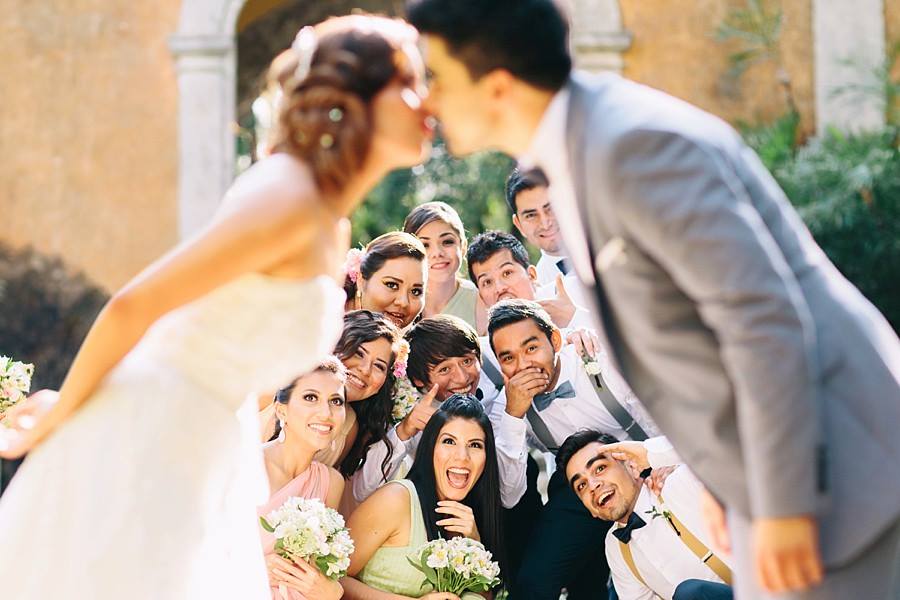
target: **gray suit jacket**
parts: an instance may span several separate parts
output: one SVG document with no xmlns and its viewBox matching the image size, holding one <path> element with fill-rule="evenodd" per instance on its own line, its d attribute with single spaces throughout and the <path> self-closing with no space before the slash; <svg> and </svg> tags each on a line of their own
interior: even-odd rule
<svg viewBox="0 0 900 600">
<path fill-rule="evenodd" d="M 726 123 L 684 102 L 616 76 L 591 77 L 575 73 L 569 84 L 571 93 L 567 127 L 570 167 L 597 280 L 593 294 L 615 357 L 630 384 L 675 448 L 715 495 L 748 518 L 816 514 L 820 520 L 823 555 L 829 567 L 850 561 L 900 514 L 900 342 L 882 315 L 839 273 L 818 248 L 779 187 L 755 155 Z"/>
</svg>

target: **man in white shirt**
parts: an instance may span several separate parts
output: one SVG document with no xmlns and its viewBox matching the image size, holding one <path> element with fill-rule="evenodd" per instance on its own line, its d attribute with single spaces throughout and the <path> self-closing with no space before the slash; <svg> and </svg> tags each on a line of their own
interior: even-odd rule
<svg viewBox="0 0 900 600">
<path fill-rule="evenodd" d="M 410 347 L 405 375 L 423 396 L 409 414 L 388 433 L 387 439 L 392 447 L 387 472 L 394 474 L 405 457 L 414 457 L 422 430 L 442 403 L 453 394 L 481 396 L 478 392 L 481 376 L 481 350 L 475 330 L 463 320 L 449 315 L 437 315 L 422 320 L 405 333 L 405 338 Z M 379 468 L 389 452 L 385 444 L 374 444 L 367 453 L 366 462 L 353 483 L 355 496 L 359 502 L 384 481 Z M 508 461 L 500 461 L 500 491 L 502 504 L 508 508 L 517 505 L 525 492 L 525 458 L 521 456 L 521 465 Z M 379 465 L 377 469 L 370 465 Z"/>
<path fill-rule="evenodd" d="M 679 466 L 666 478 L 659 496 L 650 491 L 642 479 L 616 458 L 608 445 L 616 442 L 614 436 L 588 429 L 577 432 L 564 441 L 557 454 L 558 470 L 564 472 L 570 487 L 594 518 L 616 522 L 606 536 L 606 554 L 616 592 L 620 600 L 649 600 L 659 598 L 678 600 L 728 600 L 732 599 L 730 562 L 728 557 L 710 553 L 711 546 L 701 513 L 703 487 L 686 466 Z"/>
<path fill-rule="evenodd" d="M 562 337 L 547 313 L 537 303 L 524 300 L 503 300 L 490 309 L 488 328 L 491 346 L 498 360 L 505 384 L 505 395 L 495 403 L 490 416 L 495 428 L 498 458 L 509 472 L 514 472 L 517 457 L 527 453 L 526 440 L 553 453 L 568 436 L 586 426 L 609 430 L 623 440 L 642 440 L 657 433 L 655 426 L 647 416 L 626 384 L 611 368 L 604 352 L 592 365 L 583 361 L 572 346 L 562 347 Z M 549 498 L 526 551 L 522 567 L 513 586 L 512 597 L 550 598 L 565 588 L 581 597 L 595 597 L 587 588 L 596 585 L 597 570 L 605 567 L 602 539 L 611 524 L 593 519 L 566 485 L 564 474 L 557 471 L 550 479 Z"/>
<path fill-rule="evenodd" d="M 527 241 L 541 250 L 541 257 L 536 265 L 537 283 L 542 286 L 554 283 L 558 275 L 566 276 L 570 273 L 571 267 L 565 254 L 559 226 L 555 217 L 548 192 L 549 183 L 545 174 L 540 168 L 524 169 L 516 168 L 510 175 L 506 183 L 505 197 L 512 216 L 513 224 Z"/>
<path fill-rule="evenodd" d="M 515 298 L 537 301 L 549 314 L 555 325 L 561 329 L 594 328 L 594 322 L 584 305 L 581 288 L 574 280 L 557 273 L 549 285 L 540 285 L 535 267 L 530 264 L 527 251 L 522 243 L 511 234 L 500 231 L 488 231 L 476 236 L 469 245 L 466 256 L 470 279 L 474 282 L 483 303 L 489 308 L 501 300 Z"/>
</svg>

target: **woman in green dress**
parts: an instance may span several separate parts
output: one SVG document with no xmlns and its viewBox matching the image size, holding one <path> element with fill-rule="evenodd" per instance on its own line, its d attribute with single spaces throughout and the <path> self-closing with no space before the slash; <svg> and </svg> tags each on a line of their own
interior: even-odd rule
<svg viewBox="0 0 900 600">
<path fill-rule="evenodd" d="M 417 206 L 409 213 L 404 222 L 404 231 L 417 237 L 425 247 L 428 264 L 427 290 L 422 316 L 426 318 L 439 314 L 447 314 L 461 318 L 478 331 L 486 328 L 486 310 L 478 295 L 476 285 L 458 274 L 467 248 L 467 240 L 461 219 L 457 211 L 444 202 L 434 201 Z"/>
<path fill-rule="evenodd" d="M 409 598 L 424 598 L 430 600 L 459 600 L 454 594 L 433 592 L 425 583 L 425 576 L 408 561 L 408 557 L 426 542 L 441 537 L 464 536 L 481 541 L 500 564 L 502 577 L 505 560 L 502 554 L 499 476 L 492 428 L 480 402 L 473 396 L 453 395 L 444 402 L 423 431 L 416 458 L 407 479 L 388 483 L 367 499 L 350 517 L 348 524 L 356 546 L 348 573 L 342 583 L 348 600 L 403 600 Z"/>
</svg>

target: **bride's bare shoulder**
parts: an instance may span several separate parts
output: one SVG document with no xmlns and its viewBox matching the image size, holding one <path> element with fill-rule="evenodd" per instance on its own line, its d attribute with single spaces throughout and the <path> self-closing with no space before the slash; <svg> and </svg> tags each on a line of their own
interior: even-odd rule
<svg viewBox="0 0 900 600">
<path fill-rule="evenodd" d="M 248 208 L 248 204 L 258 208 L 268 205 L 280 208 L 279 212 L 284 211 L 291 212 L 296 211 L 308 214 L 310 207 L 323 204 L 321 195 L 315 183 L 311 169 L 299 159 L 283 153 L 277 153 L 260 160 L 240 175 L 234 182 L 227 193 L 222 206 L 223 210 L 227 211 Z"/>
</svg>

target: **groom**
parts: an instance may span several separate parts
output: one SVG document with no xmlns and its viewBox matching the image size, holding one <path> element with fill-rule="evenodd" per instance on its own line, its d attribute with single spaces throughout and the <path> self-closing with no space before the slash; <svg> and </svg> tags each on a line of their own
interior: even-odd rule
<svg viewBox="0 0 900 600">
<path fill-rule="evenodd" d="M 731 128 L 716 118 L 669 96 L 611 75 L 595 77 L 572 71 L 565 20 L 553 0 L 420 0 L 409 4 L 409 19 L 425 35 L 426 59 L 432 75 L 429 107 L 442 122 L 450 150 L 460 155 L 488 148 L 499 149 L 545 171 L 573 267 L 592 292 L 609 344 L 627 380 L 685 461 L 726 508 L 738 598 L 897 598 L 896 559 L 900 536 L 900 342 L 876 309 L 836 270 L 813 241 L 774 180 Z M 711 509 L 707 517 L 724 544 L 724 515 Z"/>
</svg>

